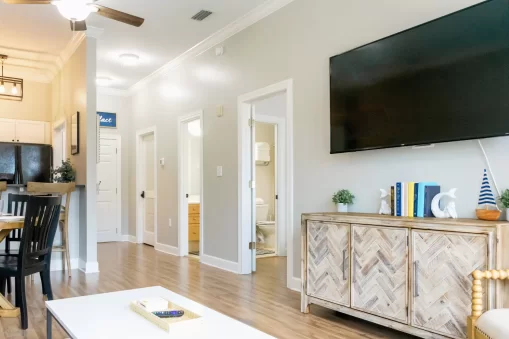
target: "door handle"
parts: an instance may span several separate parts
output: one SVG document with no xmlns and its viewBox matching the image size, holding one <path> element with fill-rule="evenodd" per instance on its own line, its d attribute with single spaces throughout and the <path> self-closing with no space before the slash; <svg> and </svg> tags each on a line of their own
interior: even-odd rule
<svg viewBox="0 0 509 339">
<path fill-rule="evenodd" d="M 346 250 L 343 250 L 343 263 L 342 268 L 343 280 L 345 281 L 347 280 L 346 275 L 346 267 L 345 269 L 346 261 Z"/>
<path fill-rule="evenodd" d="M 145 198 L 145 191 L 142 191 L 141 195 L 139 195 L 143 198 Z"/>
<path fill-rule="evenodd" d="M 419 288 L 418 281 L 418 273 L 419 261 L 415 261 L 414 264 L 414 297 L 419 297 L 419 293 L 418 286 Z"/>
</svg>

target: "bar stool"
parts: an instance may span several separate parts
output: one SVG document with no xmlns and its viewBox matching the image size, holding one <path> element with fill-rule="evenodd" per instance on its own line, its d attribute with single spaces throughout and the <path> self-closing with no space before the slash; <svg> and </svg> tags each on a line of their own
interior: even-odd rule
<svg viewBox="0 0 509 339">
<path fill-rule="evenodd" d="M 75 183 L 51 183 L 29 182 L 28 181 L 27 192 L 31 194 L 59 194 L 63 195 L 66 194 L 66 204 L 62 208 L 60 215 L 59 223 L 62 234 L 62 241 L 60 246 L 53 246 L 53 252 L 61 252 L 65 260 L 63 260 L 63 265 L 65 269 L 65 262 L 67 266 L 68 276 L 71 277 L 71 271 L 69 247 L 69 228 L 68 224 L 69 220 L 69 214 L 71 194 L 75 189 Z"/>
</svg>

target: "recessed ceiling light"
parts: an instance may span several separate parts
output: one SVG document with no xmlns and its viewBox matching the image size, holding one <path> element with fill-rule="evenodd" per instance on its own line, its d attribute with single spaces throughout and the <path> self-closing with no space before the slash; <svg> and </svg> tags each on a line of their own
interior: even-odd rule
<svg viewBox="0 0 509 339">
<path fill-rule="evenodd" d="M 138 64 L 139 62 L 139 56 L 134 54 L 123 54 L 119 56 L 120 59 L 124 66 L 134 66 Z"/>
<path fill-rule="evenodd" d="M 113 80 L 111 78 L 107 77 L 97 77 L 96 80 L 96 84 L 99 86 L 107 86 L 111 85 L 111 84 Z"/>
</svg>

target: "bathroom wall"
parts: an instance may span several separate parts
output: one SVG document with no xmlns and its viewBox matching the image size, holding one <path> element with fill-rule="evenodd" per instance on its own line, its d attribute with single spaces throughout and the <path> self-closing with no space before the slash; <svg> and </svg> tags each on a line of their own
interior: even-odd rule
<svg viewBox="0 0 509 339">
<path fill-rule="evenodd" d="M 201 158 L 200 154 L 200 150 L 201 136 L 194 136 L 188 133 L 189 156 L 188 160 L 189 178 L 189 194 L 192 196 L 201 196 L 201 186 L 200 169 L 201 165 L 200 162 Z"/>
<path fill-rule="evenodd" d="M 275 129 L 274 125 L 270 124 L 257 122 L 255 129 L 255 142 L 266 142 L 271 146 L 270 155 L 271 160 L 268 166 L 256 166 L 256 197 L 264 200 L 265 204 L 269 204 L 269 220 L 274 220 L 275 210 L 275 151 Z"/>
</svg>

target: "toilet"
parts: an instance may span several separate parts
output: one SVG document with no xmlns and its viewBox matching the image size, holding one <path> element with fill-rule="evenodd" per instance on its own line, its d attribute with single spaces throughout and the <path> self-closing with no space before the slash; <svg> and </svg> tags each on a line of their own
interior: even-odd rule
<svg viewBox="0 0 509 339">
<path fill-rule="evenodd" d="M 263 243 L 261 243 L 262 247 L 266 249 L 276 249 L 275 234 L 276 222 L 268 220 L 269 209 L 269 205 L 265 203 L 263 199 L 257 197 L 256 202 L 256 225 L 261 231 L 264 235 Z"/>
</svg>

